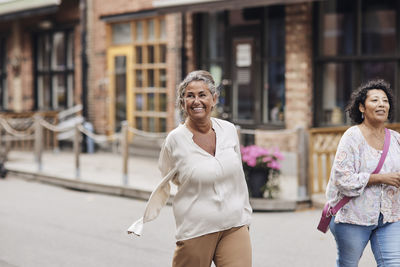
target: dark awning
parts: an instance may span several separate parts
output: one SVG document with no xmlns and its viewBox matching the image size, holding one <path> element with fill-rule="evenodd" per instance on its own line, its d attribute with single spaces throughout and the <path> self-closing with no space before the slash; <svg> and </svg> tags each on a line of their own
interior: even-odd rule
<svg viewBox="0 0 400 267">
<path fill-rule="evenodd" d="M 274 5 L 280 4 L 282 5 L 296 3 L 300 3 L 316 1 L 325 1 L 323 0 L 153 0 L 153 6 L 158 12 L 163 13 L 186 12 L 208 12 L 218 10 L 224 10 L 239 9 L 247 7 Z"/>
<path fill-rule="evenodd" d="M 61 0 L 0 0 L 0 20 L 8 20 L 17 19 L 22 17 L 33 16 L 51 13 L 55 12 L 60 4 Z"/>
</svg>

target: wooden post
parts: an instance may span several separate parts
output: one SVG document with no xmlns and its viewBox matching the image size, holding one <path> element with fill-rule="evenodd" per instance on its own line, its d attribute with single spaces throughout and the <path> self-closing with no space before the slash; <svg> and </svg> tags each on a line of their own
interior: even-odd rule
<svg viewBox="0 0 400 267">
<path fill-rule="evenodd" d="M 34 117 L 35 131 L 35 150 L 34 148 L 35 154 L 35 160 L 37 164 L 38 168 L 38 171 L 41 172 L 42 170 L 42 160 L 43 140 L 43 135 L 42 127 L 40 121 L 41 117 L 37 113 Z"/>
<path fill-rule="evenodd" d="M 308 148 L 309 146 L 308 153 L 309 157 L 308 162 L 308 192 L 310 196 L 315 193 L 314 188 L 314 145 L 313 147 L 315 139 L 314 138 L 314 133 L 313 131 L 309 131 L 309 139 Z"/>
<path fill-rule="evenodd" d="M 81 135 L 79 130 L 78 125 L 75 125 L 74 141 L 73 146 L 74 153 L 75 159 L 75 174 L 77 179 L 81 178 L 80 177 L 80 158 L 79 160 L 80 152 L 80 147 Z"/>
<path fill-rule="evenodd" d="M 297 196 L 299 200 L 305 200 L 309 197 L 311 192 L 309 192 L 307 177 L 308 171 L 308 164 L 307 137 L 305 129 L 302 126 L 297 129 L 298 151 L 297 155 L 298 161 L 298 196 Z"/>
<path fill-rule="evenodd" d="M 122 148 L 123 168 L 122 182 L 124 186 L 127 186 L 128 184 L 128 158 L 129 152 L 128 154 L 129 146 L 129 135 L 128 128 L 129 126 L 127 121 L 123 121 L 122 124 L 122 137 L 121 144 Z"/>
</svg>

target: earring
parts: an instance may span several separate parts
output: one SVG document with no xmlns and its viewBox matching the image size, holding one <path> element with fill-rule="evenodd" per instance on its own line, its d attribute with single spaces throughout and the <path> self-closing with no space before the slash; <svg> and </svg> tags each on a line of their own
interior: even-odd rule
<svg viewBox="0 0 400 267">
<path fill-rule="evenodd" d="M 365 113 L 361 112 L 361 119 L 364 120 L 364 114 Z"/>
</svg>

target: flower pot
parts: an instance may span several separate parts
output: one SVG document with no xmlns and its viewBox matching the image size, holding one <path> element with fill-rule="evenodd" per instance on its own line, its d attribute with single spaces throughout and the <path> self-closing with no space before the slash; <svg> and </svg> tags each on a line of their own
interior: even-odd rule
<svg viewBox="0 0 400 267">
<path fill-rule="evenodd" d="M 248 181 L 248 187 L 250 192 L 250 196 L 254 198 L 263 198 L 264 193 L 266 184 L 268 180 L 268 176 L 269 176 L 268 170 L 255 168 L 256 169 L 252 169 L 249 173 Z"/>
</svg>

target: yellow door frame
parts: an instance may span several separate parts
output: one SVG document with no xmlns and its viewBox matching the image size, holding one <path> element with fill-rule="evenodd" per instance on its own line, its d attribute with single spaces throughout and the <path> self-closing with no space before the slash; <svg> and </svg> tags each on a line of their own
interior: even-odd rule
<svg viewBox="0 0 400 267">
<path fill-rule="evenodd" d="M 117 47 L 111 47 L 107 49 L 107 67 L 109 81 L 108 92 L 110 101 L 109 102 L 109 119 L 108 123 L 109 127 L 109 134 L 113 134 L 115 130 L 115 116 L 116 112 L 115 101 L 116 94 L 115 81 L 115 62 L 114 58 L 117 56 L 126 56 L 126 108 L 127 120 L 129 125 L 134 127 L 133 114 L 134 107 L 133 90 L 133 46 L 119 46 Z"/>
</svg>

